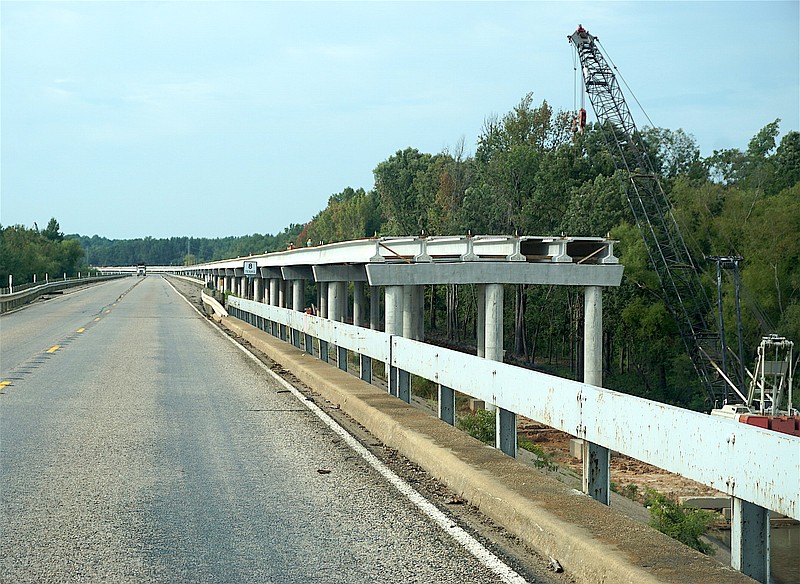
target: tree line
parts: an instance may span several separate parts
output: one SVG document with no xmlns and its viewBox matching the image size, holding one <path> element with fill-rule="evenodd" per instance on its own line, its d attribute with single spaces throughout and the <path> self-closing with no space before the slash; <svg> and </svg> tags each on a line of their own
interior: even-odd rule
<svg viewBox="0 0 800 584">
<path fill-rule="evenodd" d="M 306 240 L 330 242 L 380 235 L 493 234 L 609 236 L 620 241 L 614 249 L 626 268 L 622 286 L 604 293 L 604 373 L 607 387 L 701 410 L 710 407 L 667 307 L 655 272 L 648 265 L 646 248 L 636 226 L 626 196 L 627 178 L 617 172 L 599 126 L 589 124 L 583 133 L 573 133 L 572 113 L 554 111 L 546 102 L 536 105 L 529 93 L 507 114 L 486 119 L 474 155 L 465 155 L 464 143 L 434 155 L 407 147 L 375 166 L 373 190 L 347 188 L 329 198 L 328 205 L 308 223 L 297 243 Z M 680 129 L 644 128 L 641 133 L 673 206 L 673 212 L 699 268 L 710 299 L 716 299 L 715 264 L 703 260 L 708 255 L 742 256 L 743 332 L 747 364 L 750 368 L 760 336 L 773 331 L 798 342 L 800 330 L 800 133 L 791 130 L 778 143 L 779 119 L 759 130 L 744 149 L 725 149 L 703 158 L 693 137 Z M 577 377 L 582 369 L 582 290 L 574 287 L 507 286 L 505 332 L 507 358 L 562 375 Z M 426 289 L 427 332 L 443 342 L 469 344 L 476 338 L 477 292 L 472 286 L 440 287 Z M 735 323 L 733 279 L 728 274 L 723 284 L 723 314 L 728 323 Z M 726 328 L 728 346 L 736 347 L 735 326 Z M 717 322 L 716 312 L 707 316 L 710 322 Z"/>
<path fill-rule="evenodd" d="M 51 218 L 46 228 L 41 231 L 35 223 L 31 229 L 20 225 L 0 227 L 0 286 L 8 287 L 9 275 L 13 275 L 15 285 L 31 283 L 36 275 L 38 281 L 45 281 L 48 277 L 52 279 L 60 278 L 64 275 L 73 276 L 83 267 L 84 251 L 77 240 L 66 238 L 60 230 L 60 226 L 56 218 Z"/>
<path fill-rule="evenodd" d="M 303 225 L 291 225 L 280 233 L 211 239 L 179 237 L 123 240 L 60 234 L 58 224 L 41 232 L 18 226 L 3 228 L 0 244 L 0 277 L 53 270 L 70 272 L 87 265 L 182 265 L 287 249 L 288 244 L 325 243 L 383 235 L 518 234 L 529 235 L 610 236 L 619 241 L 615 250 L 626 270 L 622 285 L 604 294 L 604 371 L 606 387 L 701 410 L 709 406 L 664 300 L 626 198 L 627 179 L 617 172 L 599 126 L 589 123 L 582 133 L 573 132 L 573 113 L 553 111 L 546 101 L 537 105 L 529 93 L 505 115 L 486 118 L 472 155 L 463 141 L 434 155 L 411 147 L 398 151 L 376 165 L 372 189 L 348 187 L 330 197 L 325 208 Z M 645 128 L 641 132 L 685 239 L 702 271 L 709 298 L 716 298 L 715 266 L 702 258 L 713 255 L 742 256 L 743 326 L 748 366 L 762 333 L 777 332 L 797 342 L 800 334 L 800 133 L 790 130 L 778 142 L 780 119 L 761 128 L 744 149 L 724 149 L 703 158 L 694 138 L 681 129 Z M 568 287 L 507 286 L 506 351 L 509 359 L 561 375 L 577 377 L 582 368 L 582 290 Z M 426 289 L 426 329 L 430 339 L 461 345 L 475 343 L 478 292 L 472 286 L 437 286 Z M 735 320 L 733 283 L 728 276 L 723 284 L 723 313 L 728 323 Z M 736 346 L 734 326 L 726 328 L 729 346 Z"/>
<path fill-rule="evenodd" d="M 116 240 L 98 236 L 71 235 L 67 237 L 76 239 L 85 251 L 87 264 L 94 266 L 112 266 L 144 264 L 149 265 L 179 266 L 276 251 L 286 248 L 290 243 L 294 244 L 303 229 L 302 225 L 292 224 L 276 235 L 255 233 L 251 235 L 216 238 L 177 237 L 163 238 L 148 237 L 132 239 Z"/>
</svg>

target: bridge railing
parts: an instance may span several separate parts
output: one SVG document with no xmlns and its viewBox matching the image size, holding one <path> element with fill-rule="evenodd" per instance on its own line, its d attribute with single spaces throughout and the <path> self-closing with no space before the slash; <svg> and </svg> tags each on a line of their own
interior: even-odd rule
<svg viewBox="0 0 800 584">
<path fill-rule="evenodd" d="M 313 346 L 313 339 L 319 339 L 321 357 L 327 359 L 328 345 L 357 353 L 362 359 L 362 377 L 369 381 L 370 360 L 386 363 L 386 370 L 399 372 L 389 376 L 389 391 L 403 397 L 396 385 L 403 372 L 424 378 L 440 385 L 439 417 L 453 424 L 452 390 L 471 396 L 625 455 L 699 482 L 733 497 L 800 520 L 800 438 L 774 432 L 582 383 L 335 321 L 288 309 L 230 296 L 227 305 L 231 314 L 299 346 L 301 334 L 305 336 L 305 347 Z M 339 357 L 340 368 L 346 368 L 347 359 Z"/>
<path fill-rule="evenodd" d="M 39 284 L 26 284 L 14 287 L 14 292 L 9 292 L 7 288 L 0 290 L 0 313 L 4 313 L 30 302 L 45 294 L 54 292 L 81 285 L 119 278 L 121 275 L 105 275 L 101 276 L 92 276 L 51 281 Z"/>
</svg>

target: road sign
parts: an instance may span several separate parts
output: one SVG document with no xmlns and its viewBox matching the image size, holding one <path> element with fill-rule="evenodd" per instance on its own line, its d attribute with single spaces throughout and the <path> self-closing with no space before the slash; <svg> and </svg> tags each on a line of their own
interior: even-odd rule
<svg viewBox="0 0 800 584">
<path fill-rule="evenodd" d="M 257 261 L 244 261 L 243 269 L 244 275 L 257 275 Z"/>
</svg>

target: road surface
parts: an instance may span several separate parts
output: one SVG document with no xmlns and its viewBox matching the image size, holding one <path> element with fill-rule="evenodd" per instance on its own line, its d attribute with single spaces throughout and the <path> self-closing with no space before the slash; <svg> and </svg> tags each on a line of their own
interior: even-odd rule
<svg viewBox="0 0 800 584">
<path fill-rule="evenodd" d="M 0 582 L 27 582 L 499 582 L 501 578 L 423 514 L 288 390 L 204 319 L 160 276 L 116 280 L 36 304 L 0 319 L 0 495 Z"/>
</svg>

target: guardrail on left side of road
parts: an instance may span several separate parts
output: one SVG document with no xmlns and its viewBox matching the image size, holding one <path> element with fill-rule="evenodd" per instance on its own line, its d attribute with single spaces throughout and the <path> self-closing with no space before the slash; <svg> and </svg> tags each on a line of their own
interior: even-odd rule
<svg viewBox="0 0 800 584">
<path fill-rule="evenodd" d="M 21 291 L 5 294 L 0 294 L 0 313 L 4 313 L 12 310 L 30 302 L 45 294 L 62 290 L 82 285 L 114 279 L 128 276 L 114 275 L 107 276 L 95 276 L 76 279 L 55 281 L 28 288 Z"/>
</svg>

